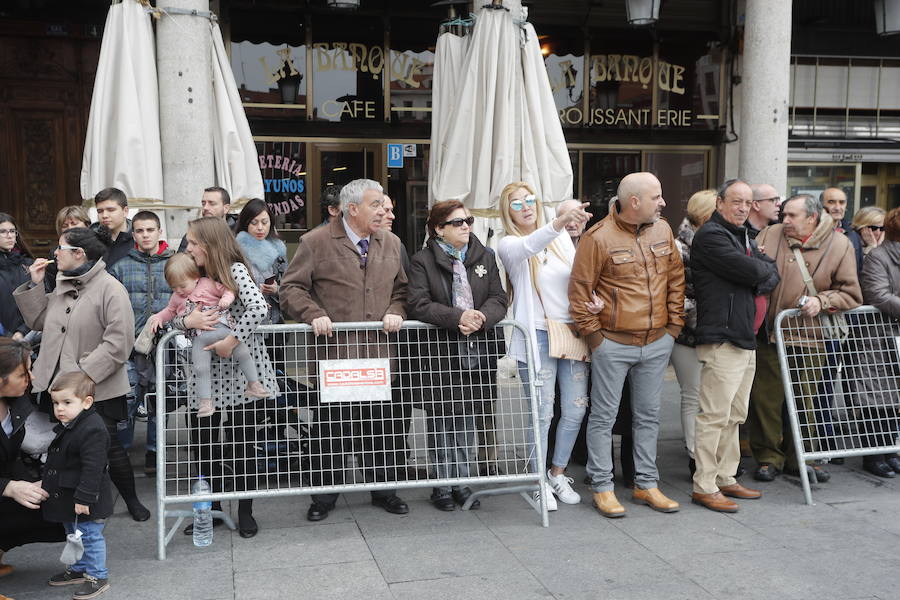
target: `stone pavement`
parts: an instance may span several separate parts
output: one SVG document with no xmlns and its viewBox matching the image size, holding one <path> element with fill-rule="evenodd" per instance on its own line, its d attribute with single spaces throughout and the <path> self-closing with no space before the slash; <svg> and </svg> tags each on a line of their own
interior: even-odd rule
<svg viewBox="0 0 900 600">
<path fill-rule="evenodd" d="M 766 599 L 900 599 L 900 479 L 882 480 L 861 471 L 860 459 L 848 459 L 846 466 L 832 466 L 833 480 L 814 488 L 815 506 L 805 506 L 799 479 L 787 477 L 759 486 L 766 492 L 762 500 L 741 502 L 741 511 L 731 515 L 714 513 L 690 503 L 687 459 L 680 440 L 677 385 L 670 381 L 666 384 L 659 458 L 662 490 L 683 504 L 681 512 L 664 515 L 631 503 L 624 487 L 616 488 L 628 512 L 624 519 L 608 520 L 590 507 L 590 490 L 581 483 L 585 469 L 576 465 L 570 470 L 584 501 L 550 514 L 550 528 L 540 528 L 538 515 L 517 495 L 483 498 L 480 511 L 442 513 L 428 505 L 429 489 L 408 490 L 401 495 L 412 507 L 408 516 L 392 516 L 370 505 L 368 494 L 346 495 L 326 521 L 314 524 L 305 521 L 306 497 L 256 501 L 255 513 L 261 528 L 258 537 L 246 540 L 222 528 L 216 529 L 213 546 L 196 550 L 189 537 L 178 534 L 169 546 L 166 562 L 155 559 L 155 519 L 142 524 L 131 521 L 121 501 L 106 528 L 112 588 L 103 600 L 352 599 L 490 598 L 494 600 L 567 599 L 632 599 L 694 600 L 715 598 Z M 49 588 L 44 581 L 59 569 L 60 545 L 37 544 L 13 550 L 6 558 L 17 570 L 0 581 L 0 592 L 18 600 L 69 599 L 72 588 Z M 138 481 L 141 495 L 148 502 L 154 495 L 153 479 Z"/>
</svg>

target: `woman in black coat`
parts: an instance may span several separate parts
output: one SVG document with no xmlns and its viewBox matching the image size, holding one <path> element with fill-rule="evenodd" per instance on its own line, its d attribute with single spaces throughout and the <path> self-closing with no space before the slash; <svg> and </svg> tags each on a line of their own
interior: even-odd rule
<svg viewBox="0 0 900 600">
<path fill-rule="evenodd" d="M 409 274 L 408 295 L 408 313 L 411 318 L 439 326 L 440 330 L 420 331 L 418 367 L 413 369 L 413 386 L 421 395 L 417 403 L 427 414 L 429 452 L 438 478 L 464 478 L 474 474 L 476 417 L 491 411 L 496 395 L 496 359 L 504 353 L 503 340 L 494 327 L 506 315 L 507 297 L 502 286 L 495 258 L 470 231 L 473 220 L 461 202 L 453 200 L 434 204 L 426 224 L 430 237 L 425 248 L 413 257 Z M 463 505 L 472 493 L 468 487 L 444 486 L 434 488 L 431 500 L 439 510 L 455 510 L 454 502 Z M 477 508 L 480 504 L 476 499 L 470 507 Z"/>
<path fill-rule="evenodd" d="M 11 549 L 28 543 L 61 541 L 65 539 L 63 527 L 58 523 L 51 523 L 44 520 L 39 505 L 48 498 L 48 494 L 41 486 L 40 476 L 29 471 L 21 460 L 20 448 L 25 436 L 25 422 L 34 407 L 26 392 L 30 383 L 30 348 L 27 343 L 3 337 L 0 341 L 0 577 L 7 575 L 12 571 L 12 567 L 2 564 L 3 555 Z"/>
<path fill-rule="evenodd" d="M 0 212 L 0 323 L 2 335 L 10 336 L 20 340 L 29 330 L 15 302 L 12 298 L 12 292 L 20 285 L 31 279 L 27 268 L 35 261 L 32 254 L 22 239 L 14 220 L 10 215 Z"/>
</svg>

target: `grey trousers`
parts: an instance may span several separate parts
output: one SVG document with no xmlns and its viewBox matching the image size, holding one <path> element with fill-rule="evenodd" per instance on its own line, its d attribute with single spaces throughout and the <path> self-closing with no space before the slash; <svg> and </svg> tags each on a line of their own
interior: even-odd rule
<svg viewBox="0 0 900 600">
<path fill-rule="evenodd" d="M 644 489 L 656 488 L 659 477 L 656 460 L 661 394 L 664 375 L 674 343 L 672 336 L 667 334 L 647 346 L 622 345 L 606 338 L 592 354 L 592 376 L 591 409 L 588 426 L 588 457 L 587 472 L 591 479 L 591 486 L 594 492 L 613 491 L 612 428 L 618 411 L 625 378 L 630 372 L 635 486 Z"/>
<path fill-rule="evenodd" d="M 200 332 L 192 341 L 192 364 L 195 374 L 197 399 L 211 398 L 211 350 L 204 350 L 205 347 L 233 335 L 233 331 L 222 323 L 217 323 L 214 330 Z M 246 344 L 241 342 L 234 348 L 232 356 L 238 361 L 239 367 L 248 382 L 259 381 L 259 376 L 252 354 Z"/>
<path fill-rule="evenodd" d="M 429 415 L 425 418 L 428 425 L 428 444 L 431 461 L 434 466 L 436 477 L 441 478 L 469 477 L 476 458 L 475 446 L 477 429 L 474 415 Z M 437 487 L 439 496 L 446 496 L 450 494 L 452 489 L 459 489 L 459 485 Z"/>
</svg>

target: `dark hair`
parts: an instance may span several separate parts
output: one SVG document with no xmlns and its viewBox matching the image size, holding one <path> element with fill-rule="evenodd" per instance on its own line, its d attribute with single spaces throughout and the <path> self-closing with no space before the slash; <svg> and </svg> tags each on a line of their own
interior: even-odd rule
<svg viewBox="0 0 900 600">
<path fill-rule="evenodd" d="M 240 212 L 235 230 L 235 234 L 247 230 L 251 221 L 264 212 L 267 214 L 270 220 L 270 227 L 267 239 L 279 238 L 274 222 L 274 216 L 266 202 L 258 198 L 254 198 L 249 201 Z"/>
<path fill-rule="evenodd" d="M 95 205 L 101 202 L 109 201 L 111 200 L 116 202 L 121 208 L 127 208 L 128 204 L 127 197 L 123 191 L 114 187 L 110 187 L 102 190 L 94 196 Z"/>
<path fill-rule="evenodd" d="M 723 184 L 718 188 L 717 193 L 717 197 L 724 200 L 728 189 L 732 186 L 738 183 L 746 183 L 742 180 L 737 178 L 732 178 L 734 179 L 729 179 L 723 182 Z"/>
<path fill-rule="evenodd" d="M 464 210 L 465 206 L 460 200 L 449 200 L 435 203 L 431 208 L 426 223 L 426 227 L 430 237 L 438 237 L 436 231 L 436 227 L 441 226 L 454 211 L 461 208 Z"/>
<path fill-rule="evenodd" d="M 31 354 L 31 348 L 29 343 L 21 340 L 15 340 L 10 337 L 0 337 L 0 380 L 4 381 L 21 366 L 25 367 L 27 373 L 28 361 Z"/>
<path fill-rule="evenodd" d="M 104 256 L 112 242 L 109 230 L 104 227 L 99 227 L 97 231 L 87 228 L 71 228 L 63 231 L 61 236 L 69 245 L 83 249 L 88 260 L 91 261 L 96 261 Z"/>
<path fill-rule="evenodd" d="M 0 212 L 0 223 L 9 222 L 16 228 L 16 239 L 15 246 L 23 254 L 31 258 L 35 258 L 27 245 L 22 238 L 18 227 L 13 217 L 6 213 Z"/>
<path fill-rule="evenodd" d="M 55 378 L 48 391 L 50 392 L 69 391 L 73 392 L 74 396 L 82 400 L 89 396 L 93 397 L 95 394 L 95 382 L 87 375 L 80 371 L 70 371 L 59 375 Z"/>
<path fill-rule="evenodd" d="M 329 207 L 336 207 L 340 208 L 340 194 L 342 186 L 332 185 L 325 188 L 320 199 L 320 213 L 323 223 L 328 221 L 330 217 L 328 210 Z"/>
<path fill-rule="evenodd" d="M 132 228 L 135 221 L 142 221 L 151 220 L 155 222 L 157 228 L 161 228 L 161 223 L 159 218 L 154 212 L 146 210 L 140 211 L 132 217 Z"/>
<path fill-rule="evenodd" d="M 231 199 L 229 194 L 224 188 L 217 186 L 212 186 L 204 189 L 204 193 L 207 192 L 218 192 L 222 201 L 223 205 L 231 205 Z"/>
<path fill-rule="evenodd" d="M 900 242 L 900 208 L 896 208 L 887 213 L 884 220 L 885 234 L 885 239 L 889 241 Z"/>
</svg>

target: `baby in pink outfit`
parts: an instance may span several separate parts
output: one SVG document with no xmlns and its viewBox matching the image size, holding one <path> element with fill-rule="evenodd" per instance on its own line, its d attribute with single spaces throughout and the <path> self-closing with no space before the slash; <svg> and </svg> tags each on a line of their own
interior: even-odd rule
<svg viewBox="0 0 900 600">
<path fill-rule="evenodd" d="M 198 398 L 198 417 L 208 417 L 216 412 L 211 397 L 211 350 L 205 349 L 213 344 L 235 334 L 225 320 L 227 310 L 235 300 L 235 293 L 222 284 L 200 275 L 199 268 L 188 254 L 178 253 L 168 260 L 165 269 L 165 277 L 173 292 L 167 307 L 151 317 L 150 322 L 154 334 L 160 325 L 170 322 L 174 317 L 187 315 L 198 306 L 202 309 L 214 309 L 223 314 L 212 330 L 193 330 L 194 336 L 191 353 Z M 267 398 L 272 394 L 261 384 L 252 354 L 242 341 L 234 349 L 232 353 L 247 381 L 246 395 L 257 398 Z"/>
</svg>

